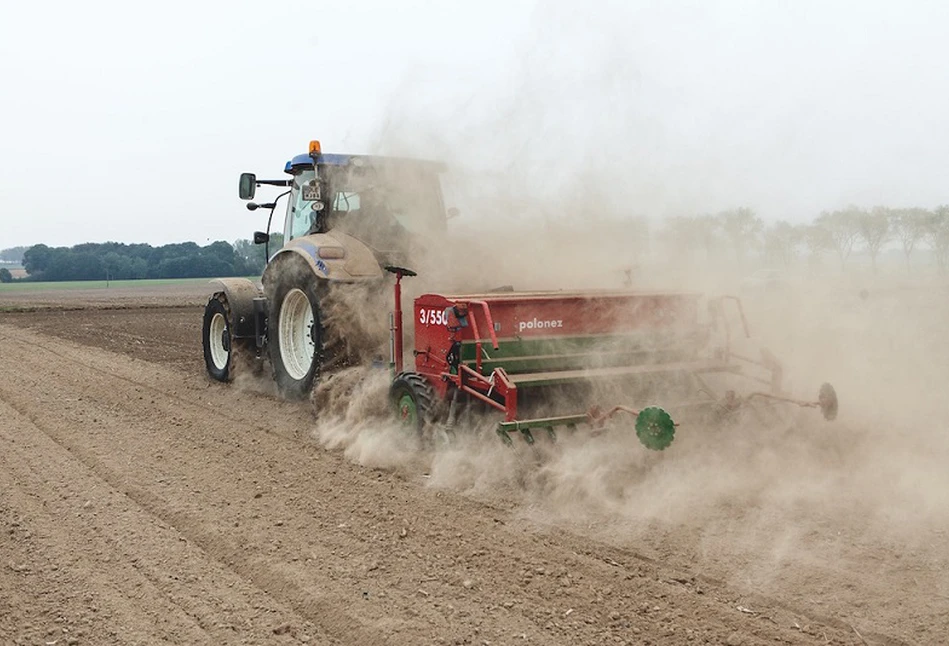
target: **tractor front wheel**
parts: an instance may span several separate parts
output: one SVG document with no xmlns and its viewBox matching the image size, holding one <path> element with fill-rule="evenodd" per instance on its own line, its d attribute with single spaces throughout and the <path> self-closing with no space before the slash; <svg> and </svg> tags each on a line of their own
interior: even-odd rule
<svg viewBox="0 0 949 646">
<path fill-rule="evenodd" d="M 420 374 L 413 372 L 403 372 L 397 375 L 390 388 L 390 397 L 397 419 L 403 428 L 420 436 L 426 425 L 432 422 L 436 398 L 435 391 L 426 379 Z"/>
</svg>

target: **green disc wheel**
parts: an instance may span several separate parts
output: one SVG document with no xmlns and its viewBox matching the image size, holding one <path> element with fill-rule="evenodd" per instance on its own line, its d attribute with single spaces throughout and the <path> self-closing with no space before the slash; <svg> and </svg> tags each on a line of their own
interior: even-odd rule
<svg viewBox="0 0 949 646">
<path fill-rule="evenodd" d="M 648 449 L 658 451 L 664 450 L 673 442 L 675 431 L 675 424 L 670 415 L 662 407 L 651 406 L 643 409 L 636 418 L 635 427 L 637 436 L 642 444 Z"/>
<path fill-rule="evenodd" d="M 397 413 L 402 425 L 408 428 L 414 428 L 418 426 L 420 417 L 419 419 L 418 409 L 415 398 L 410 393 L 403 393 L 397 404 Z"/>
</svg>

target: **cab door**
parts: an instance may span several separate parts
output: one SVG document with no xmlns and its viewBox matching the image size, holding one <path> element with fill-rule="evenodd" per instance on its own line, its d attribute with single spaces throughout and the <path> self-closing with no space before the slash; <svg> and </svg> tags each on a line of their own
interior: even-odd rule
<svg viewBox="0 0 949 646">
<path fill-rule="evenodd" d="M 319 231 L 324 207 L 320 182 L 315 170 L 304 170 L 293 177 L 284 226 L 284 235 L 285 243 L 295 238 Z"/>
</svg>

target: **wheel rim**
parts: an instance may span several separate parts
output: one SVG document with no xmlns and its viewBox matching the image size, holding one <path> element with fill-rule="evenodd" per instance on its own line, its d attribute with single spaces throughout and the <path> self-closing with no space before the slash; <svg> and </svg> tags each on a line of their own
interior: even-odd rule
<svg viewBox="0 0 949 646">
<path fill-rule="evenodd" d="M 415 401 L 409 393 L 404 393 L 398 401 L 398 413 L 400 421 L 403 427 L 408 428 L 416 428 L 418 423 L 418 413 Z"/>
<path fill-rule="evenodd" d="M 311 305 L 307 295 L 297 287 L 288 292 L 281 306 L 279 317 L 279 341 L 281 357 L 286 372 L 293 379 L 299 381 L 306 377 L 310 370 L 316 349 L 313 332 L 315 322 Z"/>
<path fill-rule="evenodd" d="M 209 342 L 211 358 L 216 369 L 223 370 L 227 367 L 229 356 L 229 337 L 226 318 L 220 313 L 215 313 L 210 323 L 209 336 Z"/>
</svg>

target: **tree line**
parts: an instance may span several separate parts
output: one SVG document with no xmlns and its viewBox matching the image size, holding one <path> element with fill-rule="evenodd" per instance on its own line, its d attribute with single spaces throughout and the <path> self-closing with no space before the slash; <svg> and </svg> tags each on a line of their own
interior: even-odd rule
<svg viewBox="0 0 949 646">
<path fill-rule="evenodd" d="M 874 272 L 881 252 L 889 245 L 901 250 L 907 268 L 917 250 L 927 247 L 941 270 L 949 271 L 949 204 L 933 208 L 850 207 L 824 212 L 809 222 L 796 225 L 782 220 L 767 225 L 751 208 L 742 207 L 711 214 L 663 218 L 654 236 L 645 220 L 637 219 L 629 223 L 640 242 L 651 243 L 653 239 L 678 255 L 706 261 L 726 255 L 739 263 L 753 256 L 788 267 L 798 258 L 820 259 L 824 254 L 833 254 L 844 269 L 856 251 L 863 251 L 869 258 Z M 28 275 L 25 280 L 83 280 L 241 276 L 260 275 L 266 263 L 264 247 L 247 240 L 237 240 L 233 245 L 221 240 L 203 247 L 191 242 L 153 247 L 147 244 L 88 243 L 67 247 L 49 247 L 44 244 L 0 250 L 0 259 L 21 262 Z M 282 235 L 272 234 L 270 250 L 282 247 Z M 4 268 L 0 270 L 0 281 L 12 281 L 9 271 Z"/>
<path fill-rule="evenodd" d="M 23 246 L 14 247 L 0 250 L 0 262 L 20 264 L 22 261 L 23 255 L 27 248 L 28 247 Z"/>
<path fill-rule="evenodd" d="M 233 245 L 225 241 L 217 241 L 202 247 L 192 241 L 154 247 L 147 244 L 127 244 L 114 242 L 81 244 L 70 247 L 55 247 L 39 244 L 23 249 L 4 250 L 22 252 L 19 259 L 28 276 L 26 281 L 59 281 L 191 278 L 259 275 L 267 262 L 263 245 L 254 245 L 250 240 L 238 240 Z M 277 235 L 270 248 L 279 248 L 281 241 Z M 7 283 L 9 276 L 3 275 Z"/>
<path fill-rule="evenodd" d="M 659 230 L 659 239 L 670 248 L 709 260 L 715 255 L 725 251 L 739 262 L 752 255 L 763 257 L 775 264 L 789 266 L 799 257 L 819 258 L 823 253 L 832 253 L 838 260 L 841 267 L 845 268 L 856 250 L 865 251 L 875 272 L 881 251 L 891 244 L 901 250 L 908 268 L 914 253 L 924 247 L 928 248 L 942 271 L 949 269 L 949 206 L 944 205 L 931 210 L 922 208 L 855 207 L 823 212 L 809 223 L 799 224 L 780 221 L 767 225 L 751 208 L 739 208 L 708 215 L 672 217 L 664 221 Z"/>
</svg>

